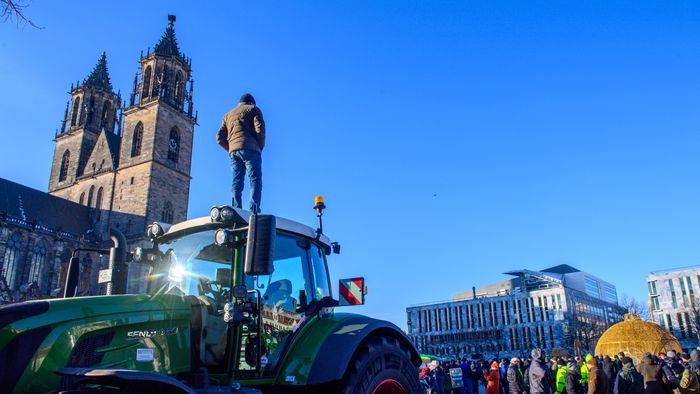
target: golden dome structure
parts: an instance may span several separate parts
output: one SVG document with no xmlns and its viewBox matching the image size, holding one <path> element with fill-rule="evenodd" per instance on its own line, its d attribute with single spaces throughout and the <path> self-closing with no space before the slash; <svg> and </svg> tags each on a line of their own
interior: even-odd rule
<svg viewBox="0 0 700 394">
<path fill-rule="evenodd" d="M 681 345 L 673 335 L 665 329 L 654 323 L 643 321 L 638 314 L 626 314 L 623 321 L 612 326 L 605 331 L 598 341 L 595 351 L 595 355 L 613 356 L 621 352 L 630 357 L 636 360 L 641 360 L 645 352 L 655 355 L 661 352 L 667 352 L 673 350 L 678 352 L 682 349 Z"/>
</svg>

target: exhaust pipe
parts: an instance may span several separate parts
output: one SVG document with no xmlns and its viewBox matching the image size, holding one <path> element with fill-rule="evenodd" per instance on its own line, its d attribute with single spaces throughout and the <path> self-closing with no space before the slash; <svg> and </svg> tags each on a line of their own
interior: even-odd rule
<svg viewBox="0 0 700 394">
<path fill-rule="evenodd" d="M 117 228 L 110 227 L 110 237 L 114 245 L 110 250 L 109 257 L 109 264 L 108 268 L 111 272 L 111 280 L 107 285 L 107 295 L 118 294 L 126 294 L 127 275 L 128 271 L 126 264 L 126 252 L 127 248 L 125 236 Z"/>
</svg>

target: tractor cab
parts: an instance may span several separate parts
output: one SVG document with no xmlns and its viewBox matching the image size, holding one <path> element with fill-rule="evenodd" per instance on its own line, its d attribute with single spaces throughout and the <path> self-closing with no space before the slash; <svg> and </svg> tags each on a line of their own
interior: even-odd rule
<svg viewBox="0 0 700 394">
<path fill-rule="evenodd" d="M 153 242 L 153 247 L 149 249 L 137 248 L 133 254 L 135 262 L 147 263 L 152 266 L 147 292 L 155 298 L 175 295 L 189 298 L 193 308 L 192 330 L 195 338 L 192 351 L 195 362 L 212 373 L 236 371 L 239 378 L 272 376 L 284 352 L 295 332 L 310 314 L 318 313 L 323 308 L 339 305 L 332 297 L 326 256 L 340 247 L 318 230 L 285 219 L 267 215 L 258 215 L 226 206 L 212 208 L 210 217 L 195 219 L 168 227 L 154 222 L 147 231 Z"/>
</svg>

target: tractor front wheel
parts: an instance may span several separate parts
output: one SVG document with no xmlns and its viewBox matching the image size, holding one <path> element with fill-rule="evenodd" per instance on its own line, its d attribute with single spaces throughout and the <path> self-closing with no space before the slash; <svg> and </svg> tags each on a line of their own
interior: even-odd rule
<svg viewBox="0 0 700 394">
<path fill-rule="evenodd" d="M 412 394 L 422 392 L 418 377 L 418 371 L 411 361 L 410 353 L 408 349 L 402 345 L 398 339 L 392 337 L 372 336 L 366 340 L 356 352 L 349 366 L 341 385 L 342 394 Z"/>
</svg>

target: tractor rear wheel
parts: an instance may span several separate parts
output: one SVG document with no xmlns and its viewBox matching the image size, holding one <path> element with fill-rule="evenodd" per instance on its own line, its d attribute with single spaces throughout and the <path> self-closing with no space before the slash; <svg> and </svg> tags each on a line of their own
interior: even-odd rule
<svg viewBox="0 0 700 394">
<path fill-rule="evenodd" d="M 418 371 L 412 362 L 409 350 L 401 344 L 399 340 L 393 337 L 373 336 L 365 341 L 356 352 L 345 374 L 340 390 L 344 394 L 412 394 L 422 392 L 418 377 Z"/>
</svg>

